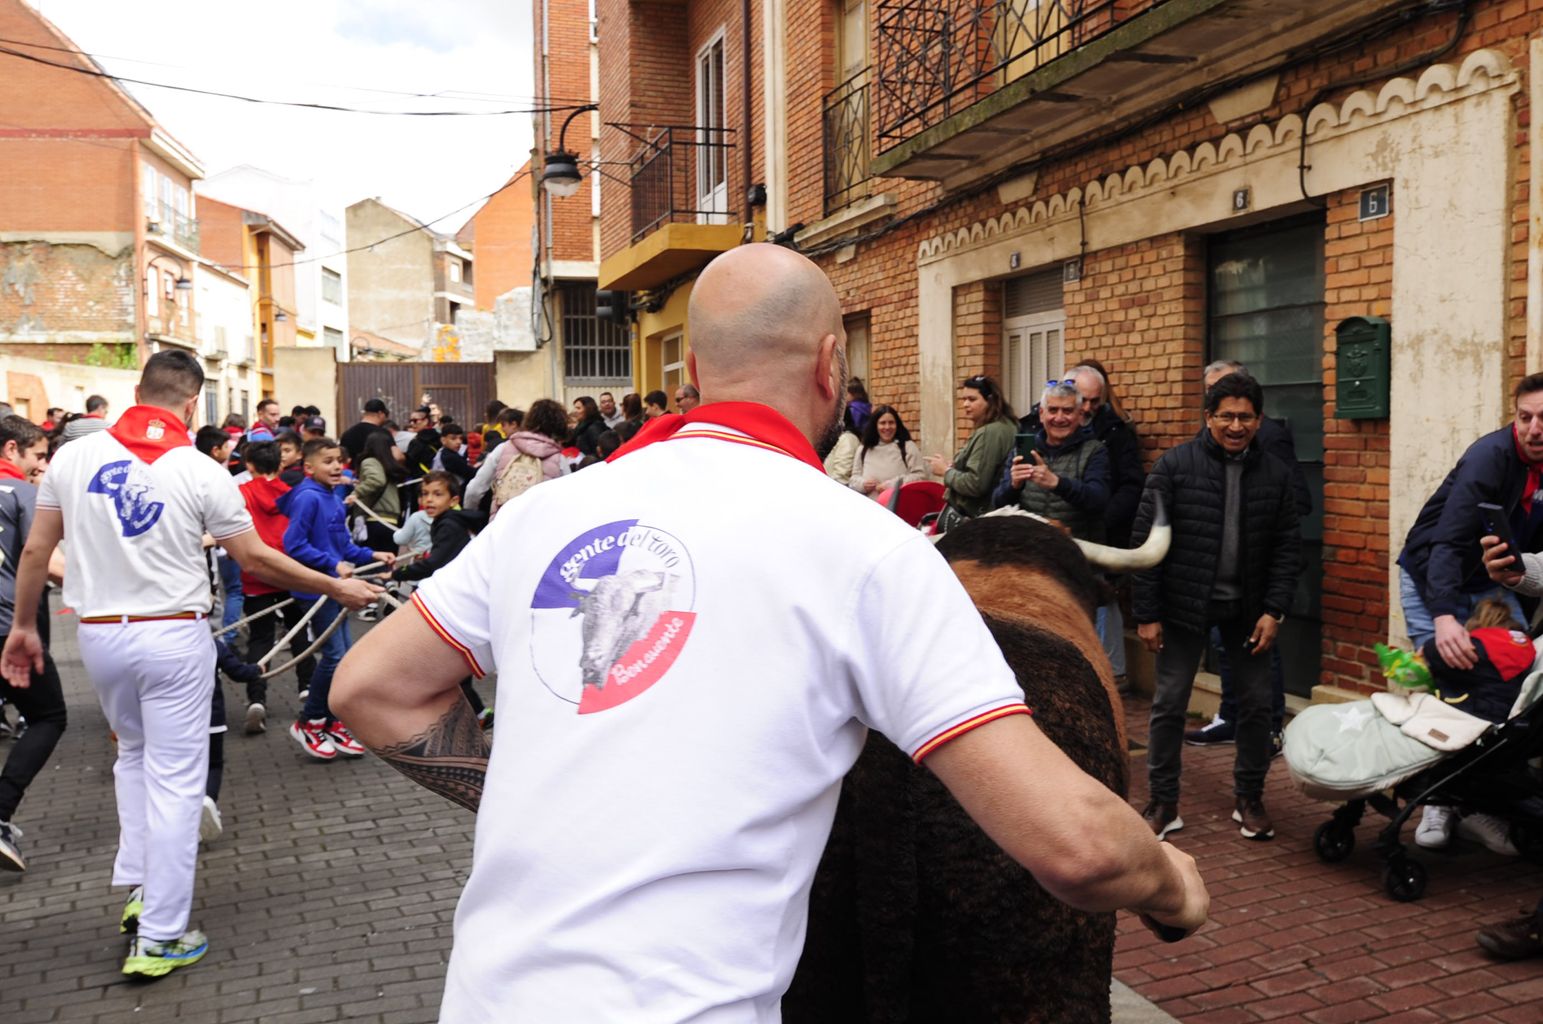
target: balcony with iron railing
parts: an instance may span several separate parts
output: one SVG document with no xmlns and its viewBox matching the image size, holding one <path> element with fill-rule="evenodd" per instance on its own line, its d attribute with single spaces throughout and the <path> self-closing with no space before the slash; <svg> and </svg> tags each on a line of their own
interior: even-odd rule
<svg viewBox="0 0 1543 1024">
<path fill-rule="evenodd" d="M 637 145 L 627 167 L 630 201 L 630 246 L 602 258 L 599 280 L 601 288 L 627 290 L 646 289 L 698 268 L 739 241 L 743 229 L 735 213 L 738 197 L 729 195 L 728 179 L 734 147 L 732 129 L 691 126 L 636 126 L 611 123 Z"/>
<path fill-rule="evenodd" d="M 196 255 L 199 251 L 199 228 L 197 220 L 179 211 L 170 204 L 163 201 L 157 203 L 153 212 L 147 216 L 147 233 L 153 236 L 157 235 L 169 238 L 184 250 Z"/>
<path fill-rule="evenodd" d="M 663 127 L 634 138 L 641 144 L 630 163 L 632 238 L 634 243 L 665 223 L 724 223 L 729 209 L 726 186 L 729 158 L 734 147 L 727 129 L 691 127 Z"/>
<path fill-rule="evenodd" d="M 1408 0 L 1204 0 L 880 0 L 875 16 L 873 115 L 876 153 L 870 170 L 877 175 L 938 180 L 951 189 L 976 183 L 1003 169 L 1031 161 L 1064 146 L 1108 134 L 1151 114 L 1262 76 L 1323 41 L 1344 35 L 1409 4 Z"/>
<path fill-rule="evenodd" d="M 824 212 L 829 215 L 869 193 L 871 140 L 869 70 L 865 68 L 824 96 L 822 107 Z"/>
</svg>

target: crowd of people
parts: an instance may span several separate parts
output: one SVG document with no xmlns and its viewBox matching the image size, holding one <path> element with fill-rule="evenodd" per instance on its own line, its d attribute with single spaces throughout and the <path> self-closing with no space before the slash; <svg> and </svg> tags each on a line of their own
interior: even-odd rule
<svg viewBox="0 0 1543 1024">
<path fill-rule="evenodd" d="M 253 416 L 191 430 L 204 383 L 195 360 L 171 351 L 148 360 L 132 407 L 117 416 L 95 395 L 78 418 L 53 409 L 41 426 L 0 408 L 0 691 L 20 716 L 0 722 L 14 742 L 0 779 L 0 868 L 26 870 L 16 808 L 67 726 L 62 686 L 47 645 L 46 585 L 80 617 L 79 650 L 118 743 L 117 796 L 121 835 L 112 881 L 128 889 L 120 926 L 131 939 L 124 974 L 153 978 L 199 960 L 209 943 L 189 922 L 198 841 L 217 838 L 226 713 L 218 674 L 246 688 L 238 724 L 249 737 L 268 732 L 271 676 L 295 668 L 298 712 L 285 728 L 304 758 L 328 761 L 375 753 L 412 779 L 473 810 L 497 801 L 499 820 L 521 822 L 522 839 L 479 826 L 479 861 L 466 891 L 489 909 L 464 908 L 446 1003 L 476 1017 L 502 985 L 536 1006 L 560 988 L 515 979 L 542 940 L 523 933 L 508 950 L 482 940 L 518 875 L 524 907 L 549 905 L 559 884 L 534 862 L 536 835 L 584 864 L 595 860 L 536 804 L 616 770 L 629 751 L 676 748 L 690 722 L 719 733 L 712 765 L 692 753 L 677 766 L 730 803 L 750 790 L 743 755 L 772 760 L 784 785 L 708 826 L 646 802 L 608 801 L 597 828 L 623 821 L 661 842 L 636 864 L 651 879 L 693 875 L 691 850 L 663 840 L 705 828 L 731 862 L 756 862 L 755 821 L 797 819 L 818 839 L 820 811 L 858 747 L 847 726 L 865 721 L 917 753 L 1025 866 L 1049 869 L 1025 837 L 1046 807 L 1000 803 L 979 787 L 1047 754 L 1013 680 L 967 601 L 905 526 L 878 507 L 912 484 L 941 489 L 935 533 L 1003 508 L 1044 516 L 1080 540 L 1136 548 L 1159 525 L 1172 529 L 1167 559 L 1109 583 L 1096 625 L 1119 687 L 1128 691 L 1124 616 L 1156 661 L 1148 756 L 1149 801 L 1140 813 L 1094 796 L 1098 818 L 1124 845 L 1108 877 L 1068 880 L 1058 892 L 1080 907 L 1136 907 L 1156 926 L 1190 930 L 1204 919 L 1204 890 L 1190 860 L 1161 842 L 1184 827 L 1178 804 L 1183 746 L 1234 743 L 1233 819 L 1246 840 L 1275 837 L 1263 789 L 1284 725 L 1284 679 L 1277 645 L 1301 572 L 1301 522 L 1312 502 L 1286 425 L 1265 415 L 1264 389 L 1238 362 L 1206 366 L 1195 434 L 1144 467 L 1137 431 L 1102 363 L 1086 359 L 1047 383 L 1021 419 L 992 376 L 968 376 L 959 392 L 970 435 L 955 454 L 923 453 L 895 402 L 874 401 L 847 368 L 835 298 L 811 263 L 753 246 L 708 268 L 692 297 L 694 383 L 663 391 L 489 405 L 465 424 L 431 401 L 401 411 L 374 397 L 336 438 L 318 408 L 260 401 Z M 1399 559 L 1408 634 L 1439 669 L 1472 673 L 1487 654 L 1470 616 L 1485 602 L 1504 602 L 1506 626 L 1521 628 L 1543 583 L 1543 374 L 1518 385 L 1515 423 L 1475 443 L 1419 515 Z M 768 640 L 754 665 L 742 660 L 745 635 L 691 604 L 743 565 L 743 537 L 795 530 L 787 515 L 822 502 L 847 532 L 811 515 L 789 559 L 815 558 L 836 583 L 801 602 L 805 647 Z M 541 675 L 546 651 L 573 645 L 561 680 L 540 677 L 541 689 L 599 730 L 579 743 L 565 719 L 503 766 L 503 786 L 483 792 L 494 711 L 476 690 L 476 676 L 512 659 Z M 764 687 L 766 722 L 697 722 L 709 705 L 689 696 L 731 655 L 742 672 L 797 684 Z M 1417 830 L 1420 845 L 1443 845 L 1457 832 L 1514 855 L 1505 820 L 1433 805 Z M 656 698 L 679 722 L 651 719 L 631 735 L 598 714 L 635 698 L 678 663 L 682 681 Z M 1191 688 L 1208 649 L 1222 667 L 1223 709 L 1209 724 L 1185 731 Z M 1505 956 L 1543 953 L 1534 915 L 1486 930 L 1485 946 Z M 738 504 L 731 524 L 695 488 L 740 479 L 776 500 Z M 744 319 L 791 302 L 822 332 Z M 870 501 L 833 502 L 797 465 L 804 462 Z M 349 612 L 382 622 L 354 652 Z M 919 617 L 905 610 L 920 578 L 936 601 Z M 605 463 L 615 467 L 523 499 L 534 488 Z M 680 485 L 657 492 L 616 485 L 663 474 Z M 883 619 L 842 599 L 891 595 Z M 410 681 L 375 668 L 407 658 L 422 666 Z M 523 692 L 513 706 L 521 719 L 551 711 Z M 797 871 L 811 870 L 820 843 L 799 843 Z M 1081 789 L 1081 770 L 1055 762 L 1059 783 Z M 1481 502 L 1501 508 L 1503 535 L 1476 511 Z M 684 916 L 711 932 L 711 900 Z M 496 616 L 535 593 L 531 616 Z M 820 690 L 838 663 L 857 675 Z M 962 680 L 945 699 L 927 678 Z M 797 886 L 748 898 L 783 901 Z M 1498 673 L 1472 686 L 1516 685 Z M 690 637 L 699 657 L 677 661 Z"/>
</svg>

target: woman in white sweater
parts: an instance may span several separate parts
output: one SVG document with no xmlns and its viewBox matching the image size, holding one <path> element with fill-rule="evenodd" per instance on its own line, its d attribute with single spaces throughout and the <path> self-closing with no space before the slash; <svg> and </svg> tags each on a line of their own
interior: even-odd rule
<svg viewBox="0 0 1543 1024">
<path fill-rule="evenodd" d="M 855 454 L 848 486 L 877 500 L 879 493 L 898 479 L 902 484 L 927 479 L 927 473 L 921 453 L 893 407 L 885 405 L 873 409 L 864 428 L 861 445 Z"/>
</svg>

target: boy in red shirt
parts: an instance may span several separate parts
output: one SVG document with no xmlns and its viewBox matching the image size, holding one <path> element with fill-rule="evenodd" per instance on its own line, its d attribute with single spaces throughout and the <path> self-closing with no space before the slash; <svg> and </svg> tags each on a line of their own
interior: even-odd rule
<svg viewBox="0 0 1543 1024">
<path fill-rule="evenodd" d="M 277 499 L 291 487 L 279 478 L 281 455 L 279 443 L 270 441 L 248 444 L 244 457 L 253 478 L 240 486 L 256 530 L 265 544 L 281 551 L 288 520 L 277 508 Z M 272 649 L 279 635 L 278 626 L 282 619 L 284 632 L 289 632 L 306 611 L 299 603 L 292 603 L 279 612 L 266 615 L 251 622 L 249 626 L 248 661 L 258 661 Z M 241 578 L 245 614 L 249 617 L 270 608 L 289 598 L 289 592 L 271 586 L 243 571 Z M 257 680 L 247 684 L 248 706 L 244 720 L 244 732 L 249 735 L 264 732 L 266 728 L 267 681 Z M 295 667 L 301 693 L 307 690 L 315 662 L 314 656 L 305 659 Z M 310 643 L 303 630 L 290 641 L 291 652 L 298 655 Z"/>
</svg>

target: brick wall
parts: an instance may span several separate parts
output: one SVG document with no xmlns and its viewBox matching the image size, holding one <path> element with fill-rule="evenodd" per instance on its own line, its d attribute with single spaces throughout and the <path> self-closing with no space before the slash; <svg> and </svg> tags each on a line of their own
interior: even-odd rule
<svg viewBox="0 0 1543 1024">
<path fill-rule="evenodd" d="M 571 107 L 591 102 L 590 54 L 588 0 L 544 0 L 550 24 L 546 37 L 548 54 L 543 70 L 538 61 L 537 93 L 543 106 Z M 578 191 L 573 196 L 549 199 L 544 191 L 539 199 L 543 206 L 550 204 L 550 259 L 589 262 L 597 258 L 593 250 L 592 175 L 585 173 Z M 562 129 L 572 110 L 557 110 L 543 116 L 536 144 L 541 152 L 555 151 L 561 141 L 578 158 L 582 169 L 591 157 L 596 114 L 591 112 L 576 115 L 564 134 Z M 542 2 L 533 4 L 538 49 L 542 38 Z"/>
<path fill-rule="evenodd" d="M 1328 196 L 1325 237 L 1325 352 L 1324 490 L 1323 681 L 1378 690 L 1383 683 L 1368 638 L 1386 633 L 1388 614 L 1387 586 L 1391 543 L 1403 543 L 1388 536 L 1389 422 L 1335 419 L 1336 324 L 1348 316 L 1389 316 L 1391 310 L 1394 215 L 1361 223 L 1358 219 L 1359 189 Z"/>
<path fill-rule="evenodd" d="M 954 377 L 959 381 L 976 374 L 985 374 L 1000 382 L 1002 370 L 1002 287 L 997 281 L 980 281 L 956 287 L 953 291 L 954 349 Z M 973 429 L 973 424 L 963 413 L 961 408 L 955 408 L 956 443 L 962 446 Z"/>
</svg>

